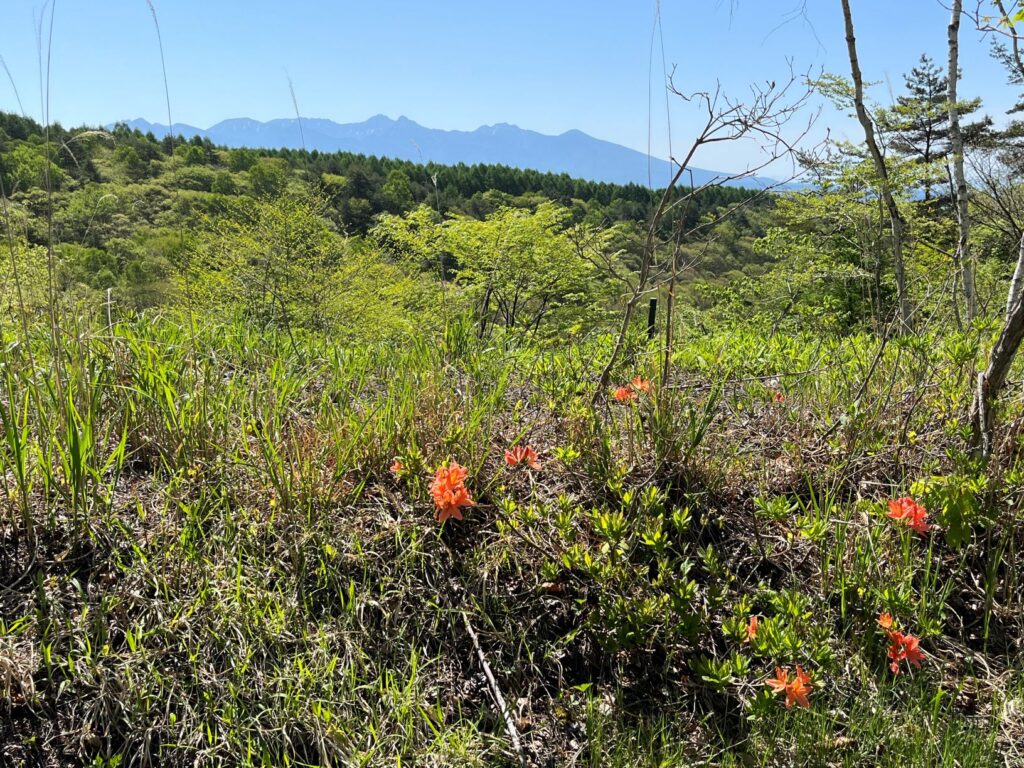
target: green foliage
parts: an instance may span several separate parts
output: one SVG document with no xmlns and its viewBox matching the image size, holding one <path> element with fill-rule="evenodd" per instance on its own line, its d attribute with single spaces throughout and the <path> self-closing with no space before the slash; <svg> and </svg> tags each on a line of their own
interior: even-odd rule
<svg viewBox="0 0 1024 768">
<path fill-rule="evenodd" d="M 371 236 L 381 250 L 399 263 L 451 277 L 466 290 L 466 299 L 472 303 L 482 332 L 495 325 L 506 331 L 528 331 L 564 329 L 572 325 L 590 326 L 602 317 L 602 310 L 610 298 L 608 278 L 596 268 L 594 259 L 565 230 L 570 213 L 553 203 L 542 203 L 533 211 L 516 208 L 501 208 L 482 221 L 464 216 L 439 220 L 426 205 L 403 217 L 383 216 Z"/>
<path fill-rule="evenodd" d="M 259 158 L 248 169 L 249 186 L 253 194 L 258 197 L 270 198 L 278 196 L 283 192 L 288 180 L 288 167 L 283 161 L 277 158 Z"/>
<path fill-rule="evenodd" d="M 129 144 L 122 144 L 115 149 L 114 154 L 115 161 L 123 166 L 127 178 L 132 181 L 140 181 L 148 175 L 149 167 L 147 163 L 141 158 L 136 148 Z"/>
<path fill-rule="evenodd" d="M 292 332 L 300 329 L 328 331 L 348 339 L 386 339 L 406 333 L 417 327 L 424 331 L 440 321 L 434 309 L 439 291 L 428 281 L 424 282 L 381 260 L 374 250 L 338 237 L 323 218 L 324 201 L 316 197 L 294 197 L 286 195 L 273 199 L 238 198 L 230 203 L 223 214 L 211 216 L 203 229 L 191 237 L 186 269 L 178 277 L 178 291 L 205 312 L 228 318 L 241 318 L 261 329 L 277 328 Z"/>
<path fill-rule="evenodd" d="M 991 523 L 991 519 L 985 508 L 985 493 L 988 480 L 983 476 L 955 475 L 933 476 L 914 484 L 912 494 L 921 499 L 926 509 L 935 514 L 951 547 L 960 548 L 971 542 L 974 526 Z"/>
<path fill-rule="evenodd" d="M 523 328 L 537 331 L 543 324 L 558 329 L 574 324 L 593 325 L 608 295 L 606 278 L 563 231 L 569 212 L 550 203 L 543 203 L 533 212 L 516 209 L 501 209 L 482 222 L 464 217 L 445 222 L 445 240 L 447 247 L 459 265 L 458 281 L 471 287 L 471 297 L 477 304 L 481 327 L 494 323 L 508 330 Z"/>
<path fill-rule="evenodd" d="M 381 194 L 389 211 L 396 213 L 410 209 L 413 205 L 414 201 L 409 179 L 405 172 L 396 169 L 389 172 L 385 181 L 381 188 Z"/>
<path fill-rule="evenodd" d="M 48 185 L 53 189 L 61 189 L 67 182 L 67 175 L 53 160 L 44 146 L 27 142 L 17 144 L 3 155 L 0 171 L 3 176 L 4 188 L 7 194 L 13 194 Z"/>
<path fill-rule="evenodd" d="M 13 254 L 9 248 L 0 260 L 0 300 L 4 309 L 10 315 L 43 313 L 48 305 L 48 255 L 45 248 L 14 243 Z"/>
<path fill-rule="evenodd" d="M 897 96 L 896 105 L 878 112 L 879 127 L 887 136 L 893 149 L 919 165 L 920 183 L 924 204 L 930 211 L 937 212 L 935 206 L 931 204 L 937 196 L 942 203 L 948 203 L 951 194 L 945 163 L 952 150 L 949 139 L 949 106 L 947 100 L 948 79 L 941 68 L 935 65 L 929 56 L 922 54 L 919 63 L 904 78 L 906 95 Z M 967 124 L 966 119 L 981 107 L 981 99 L 974 99 L 956 104 L 962 123 L 961 129 L 967 143 L 976 142 L 991 125 L 991 118 L 976 124 Z"/>
<path fill-rule="evenodd" d="M 206 228 L 193 239 L 189 261 L 196 301 L 208 309 L 242 317 L 262 328 L 324 328 L 327 321 L 327 304 L 332 285 L 331 274 L 342 259 L 344 244 L 328 228 L 321 217 L 322 202 L 315 199 L 297 199 L 285 196 L 273 200 L 244 198 L 231 203 L 224 215 L 211 218 Z"/>
</svg>

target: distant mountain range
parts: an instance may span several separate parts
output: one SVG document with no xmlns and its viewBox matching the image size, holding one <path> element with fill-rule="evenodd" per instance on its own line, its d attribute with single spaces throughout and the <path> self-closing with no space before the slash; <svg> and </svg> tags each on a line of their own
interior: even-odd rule
<svg viewBox="0 0 1024 768">
<path fill-rule="evenodd" d="M 246 118 L 228 119 L 205 129 L 175 122 L 173 130 L 174 135 L 207 137 L 216 144 L 229 147 L 317 149 L 322 152 L 342 151 L 421 162 L 431 161 L 442 164 L 498 164 L 546 172 L 565 173 L 577 178 L 622 184 L 633 183 L 663 187 L 673 174 L 673 163 L 573 130 L 557 135 L 546 135 L 505 123 L 481 127 L 473 131 L 444 130 L 427 128 L 405 117 L 394 119 L 379 114 L 361 123 L 341 124 L 325 119 L 301 119 L 301 126 L 297 119 L 278 119 L 262 122 Z M 124 123 L 129 127 L 161 138 L 167 134 L 167 125 L 136 119 Z M 692 183 L 699 185 L 728 176 L 723 172 L 692 168 Z M 774 180 L 761 177 L 752 177 L 726 183 L 731 186 L 763 187 L 776 185 Z"/>
</svg>

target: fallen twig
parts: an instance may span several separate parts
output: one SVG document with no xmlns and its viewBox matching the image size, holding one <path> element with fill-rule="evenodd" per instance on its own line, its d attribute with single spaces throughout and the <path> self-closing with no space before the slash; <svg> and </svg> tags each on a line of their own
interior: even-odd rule
<svg viewBox="0 0 1024 768">
<path fill-rule="evenodd" d="M 472 641 L 495 702 L 504 720 L 512 746 L 518 757 L 521 767 L 526 768 L 528 763 L 521 744 L 517 728 L 480 644 L 478 637 L 475 632 L 466 613 L 461 613 L 466 630 Z"/>
</svg>

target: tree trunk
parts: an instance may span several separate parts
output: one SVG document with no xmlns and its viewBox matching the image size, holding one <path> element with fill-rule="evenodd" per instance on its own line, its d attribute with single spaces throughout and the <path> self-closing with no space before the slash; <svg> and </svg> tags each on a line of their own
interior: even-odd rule
<svg viewBox="0 0 1024 768">
<path fill-rule="evenodd" d="M 1006 321 L 1009 322 L 1011 315 L 1013 306 L 1021 294 L 1022 285 L 1024 285 L 1024 235 L 1022 235 L 1020 245 L 1018 258 L 1015 270 L 1012 277 L 1008 295 L 1006 314 Z"/>
<path fill-rule="evenodd" d="M 857 117 L 863 129 L 868 150 L 880 180 L 883 201 L 890 221 L 895 274 L 898 294 L 901 329 L 905 333 L 911 330 L 910 308 L 907 293 L 903 257 L 903 246 L 905 223 L 891 190 L 889 174 L 883 157 L 876 140 L 873 123 L 864 105 L 863 90 L 863 79 L 859 64 L 849 0 L 841 0 L 844 18 L 847 45 L 855 91 L 854 100 Z"/>
<path fill-rule="evenodd" d="M 987 462 L 991 455 L 993 446 L 994 411 L 993 407 L 1006 378 L 1024 336 L 1024 294 L 1021 290 L 1021 278 L 1024 273 L 1024 238 L 1022 238 L 1018 261 L 1009 291 L 1007 316 L 1004 326 L 990 356 L 989 363 L 985 371 L 979 374 L 972 411 L 972 431 L 970 447 L 973 455 Z"/>
<path fill-rule="evenodd" d="M 976 299 L 974 269 L 969 246 L 970 222 L 968 206 L 968 192 L 964 169 L 964 151 L 957 99 L 957 91 L 959 70 L 958 59 L 959 49 L 958 40 L 962 10 L 962 0 L 952 0 L 951 17 L 948 29 L 948 47 L 949 51 L 947 76 L 948 84 L 947 98 L 948 106 L 949 132 L 953 164 L 954 198 L 956 205 L 959 233 L 957 252 L 962 272 L 967 323 L 971 323 L 976 318 Z"/>
</svg>

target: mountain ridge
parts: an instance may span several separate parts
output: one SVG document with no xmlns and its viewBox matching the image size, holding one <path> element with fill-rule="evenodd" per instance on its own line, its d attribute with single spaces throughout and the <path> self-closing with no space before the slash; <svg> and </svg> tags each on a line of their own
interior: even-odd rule
<svg viewBox="0 0 1024 768">
<path fill-rule="evenodd" d="M 326 152 L 342 151 L 414 161 L 447 164 L 498 164 L 543 172 L 566 173 L 571 176 L 601 182 L 665 186 L 674 171 L 674 163 L 572 129 L 556 135 L 545 134 L 508 123 L 481 126 L 471 131 L 428 128 L 403 115 L 395 119 L 379 113 L 358 123 L 340 123 L 324 118 L 302 118 L 301 122 L 295 118 L 281 118 L 263 122 L 245 117 L 225 119 L 205 129 L 184 123 L 173 123 L 173 133 L 188 138 L 199 136 L 229 148 L 305 149 Z M 122 123 L 130 128 L 162 138 L 168 133 L 167 125 L 137 118 Z M 697 186 L 720 181 L 730 175 L 726 172 L 692 167 L 692 183 Z M 752 176 L 747 178 L 724 181 L 724 185 L 760 188 L 776 186 L 778 182 L 768 178 Z"/>
</svg>

